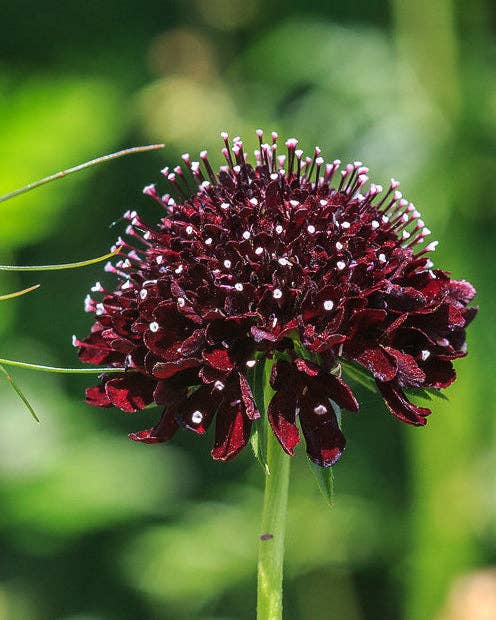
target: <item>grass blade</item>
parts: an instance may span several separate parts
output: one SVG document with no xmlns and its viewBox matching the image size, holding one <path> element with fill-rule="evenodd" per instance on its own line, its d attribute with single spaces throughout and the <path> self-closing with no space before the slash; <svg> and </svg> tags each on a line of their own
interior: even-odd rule
<svg viewBox="0 0 496 620">
<path fill-rule="evenodd" d="M 27 398 L 16 383 L 13 378 L 1 364 L 0 366 L 0 371 L 6 376 L 7 380 L 24 404 L 28 410 L 35 421 L 39 423 L 40 421 L 36 413 Z"/>
</svg>

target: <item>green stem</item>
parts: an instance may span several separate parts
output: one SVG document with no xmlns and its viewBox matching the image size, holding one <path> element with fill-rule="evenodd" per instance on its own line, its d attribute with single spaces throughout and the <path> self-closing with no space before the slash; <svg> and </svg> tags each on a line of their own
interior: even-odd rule
<svg viewBox="0 0 496 620">
<path fill-rule="evenodd" d="M 290 465 L 290 458 L 282 449 L 271 429 L 267 427 L 266 438 L 268 471 L 265 476 L 265 488 L 259 547 L 258 574 L 257 620 L 282 620 L 282 592 L 284 549 Z M 266 412 L 272 393 L 269 381 L 270 371 L 273 364 L 269 361 L 265 361 L 265 373 L 256 375 L 257 383 L 255 393 L 263 392 L 263 403 L 258 402 L 264 422 L 268 424 Z"/>
<path fill-rule="evenodd" d="M 43 372 L 69 374 L 89 374 L 112 373 L 122 373 L 126 371 L 126 368 L 105 367 L 83 368 L 64 368 L 41 365 L 0 358 L 0 364 L 6 366 L 13 366 L 26 369 Z"/>
<path fill-rule="evenodd" d="M 128 148 L 111 154 L 99 157 L 84 163 L 56 173 L 44 178 L 31 183 L 21 188 L 15 190 L 4 195 L 0 196 L 0 203 L 32 190 L 40 186 L 55 180 L 68 176 L 68 175 L 101 163 L 109 161 L 130 154 L 139 153 L 163 148 L 164 144 L 157 144 L 155 145 L 141 146 Z"/>
</svg>

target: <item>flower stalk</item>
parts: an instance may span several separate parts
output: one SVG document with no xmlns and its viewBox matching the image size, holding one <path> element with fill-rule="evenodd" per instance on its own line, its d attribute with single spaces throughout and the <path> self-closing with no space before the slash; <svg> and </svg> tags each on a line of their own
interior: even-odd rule
<svg viewBox="0 0 496 620">
<path fill-rule="evenodd" d="M 265 472 L 265 487 L 259 546 L 258 571 L 257 620 L 280 620 L 282 616 L 282 607 L 284 551 L 290 464 L 290 457 L 281 448 L 274 434 L 270 432 L 265 432 L 267 466 Z M 268 359 L 265 363 L 264 372 L 255 374 L 256 381 L 255 392 L 263 395 L 263 402 L 258 402 L 263 424 L 268 424 L 266 414 L 268 405 L 273 393 L 269 380 L 272 363 Z"/>
</svg>

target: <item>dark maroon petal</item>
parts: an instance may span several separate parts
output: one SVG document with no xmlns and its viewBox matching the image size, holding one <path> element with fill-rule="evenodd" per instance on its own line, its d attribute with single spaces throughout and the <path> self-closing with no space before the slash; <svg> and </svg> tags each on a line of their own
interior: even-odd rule
<svg viewBox="0 0 496 620">
<path fill-rule="evenodd" d="M 260 417 L 260 414 L 256 406 L 252 392 L 249 384 L 245 376 L 240 373 L 239 376 L 240 391 L 244 405 L 246 410 L 246 414 L 250 420 L 254 420 Z"/>
<path fill-rule="evenodd" d="M 317 390 L 320 384 L 328 398 L 332 399 L 339 407 L 348 411 L 355 412 L 359 411 L 359 405 L 351 389 L 343 380 L 336 376 L 331 374 L 321 373 L 315 380 Z"/>
<path fill-rule="evenodd" d="M 390 381 L 396 376 L 397 370 L 397 364 L 394 358 L 383 349 L 380 347 L 373 347 L 365 350 L 355 358 L 357 362 L 363 366 L 372 373 L 375 378 L 381 381 Z"/>
<path fill-rule="evenodd" d="M 105 383 L 105 388 L 106 394 L 111 403 L 125 412 L 134 412 L 143 409 L 153 401 L 153 392 L 156 385 L 156 381 L 140 373 L 129 373 L 124 376 L 112 379 Z"/>
<path fill-rule="evenodd" d="M 129 434 L 129 438 L 137 442 L 152 444 L 165 442 L 172 438 L 178 428 L 178 425 L 171 409 L 166 409 L 163 414 L 158 424 L 154 427 L 150 429 L 144 430 Z"/>
<path fill-rule="evenodd" d="M 420 387 L 424 381 L 425 377 L 425 373 L 418 365 L 414 357 L 393 348 L 386 347 L 386 349 L 390 355 L 396 359 L 398 370 L 398 379 L 402 385 L 410 387 Z"/>
<path fill-rule="evenodd" d="M 195 390 L 188 398 L 184 399 L 178 406 L 176 412 L 176 421 L 182 426 L 199 434 L 204 434 L 208 429 L 221 400 L 220 391 L 213 389 L 209 386 L 205 385 Z"/>
<path fill-rule="evenodd" d="M 93 387 L 87 388 L 86 391 L 86 402 L 91 405 L 101 407 L 108 408 L 114 406 L 107 396 L 104 384 Z"/>
<path fill-rule="evenodd" d="M 215 460 L 228 461 L 235 457 L 243 448 L 249 440 L 251 427 L 251 423 L 244 411 L 241 400 L 231 402 L 226 402 L 217 413 L 216 421 L 214 447 L 210 453 Z"/>
<path fill-rule="evenodd" d="M 159 362 L 154 364 L 152 372 L 153 376 L 158 379 L 167 379 L 173 377 L 178 373 L 190 368 L 198 367 L 201 363 L 197 360 L 191 359 L 179 359 L 178 361 L 165 363 L 163 362 Z"/>
<path fill-rule="evenodd" d="M 464 280 L 459 281 L 455 280 L 451 280 L 449 284 L 449 292 L 451 297 L 464 305 L 466 305 L 475 297 L 476 293 L 476 289 L 468 282 Z"/>
<path fill-rule="evenodd" d="M 320 367 L 318 365 L 301 358 L 295 359 L 295 364 L 298 370 L 299 371 L 308 375 L 309 376 L 314 377 L 318 375 L 320 371 Z"/>
<path fill-rule="evenodd" d="M 259 343 L 265 340 L 271 342 L 275 342 L 278 338 L 273 334 L 256 326 L 251 326 L 250 330 L 255 342 Z"/>
<path fill-rule="evenodd" d="M 385 382 L 375 381 L 390 411 L 399 419 L 407 423 L 418 426 L 422 426 L 426 424 L 426 417 L 432 412 L 428 409 L 416 406 L 409 401 L 399 386 L 393 382 Z"/>
<path fill-rule="evenodd" d="M 424 384 L 425 387 L 440 388 L 447 388 L 456 378 L 456 372 L 451 362 L 447 360 L 437 359 L 432 356 L 425 361 L 421 363 L 422 368 L 425 373 L 426 377 Z"/>
<path fill-rule="evenodd" d="M 295 446 L 299 443 L 299 432 L 296 423 L 296 395 L 292 389 L 282 389 L 275 393 L 269 404 L 267 413 L 270 424 L 275 435 L 283 448 L 288 454 L 293 455 Z"/>
<path fill-rule="evenodd" d="M 230 358 L 228 350 L 223 348 L 224 349 L 216 349 L 210 352 L 203 352 L 203 357 L 213 368 L 224 371 L 230 371 L 234 368 L 234 364 Z"/>
<path fill-rule="evenodd" d="M 339 427 L 337 419 L 331 404 L 315 390 L 308 390 L 307 395 L 302 399 L 300 407 L 300 419 L 303 432 L 305 437 L 308 456 L 315 464 L 325 467 L 333 466 L 339 459 L 344 449 L 346 441 Z"/>
</svg>

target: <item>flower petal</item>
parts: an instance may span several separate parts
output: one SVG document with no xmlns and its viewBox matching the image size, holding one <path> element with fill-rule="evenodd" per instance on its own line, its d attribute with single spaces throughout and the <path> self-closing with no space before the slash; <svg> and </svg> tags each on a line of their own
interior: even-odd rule
<svg viewBox="0 0 496 620">
<path fill-rule="evenodd" d="M 164 411 L 158 424 L 154 427 L 150 429 L 144 430 L 129 434 L 129 438 L 137 442 L 152 444 L 165 442 L 172 438 L 179 427 L 176 421 L 172 410 L 168 408 Z"/>
<path fill-rule="evenodd" d="M 296 395 L 294 391 L 290 389 L 281 389 L 275 393 L 269 404 L 267 413 L 270 424 L 275 435 L 284 450 L 290 455 L 294 455 L 294 449 L 300 440 L 299 433 L 296 423 Z"/>
<path fill-rule="evenodd" d="M 397 383 L 393 381 L 387 382 L 375 381 L 390 411 L 399 419 L 407 423 L 418 426 L 422 426 L 426 424 L 426 417 L 432 412 L 428 409 L 416 406 L 409 401 Z"/>
<path fill-rule="evenodd" d="M 325 467 L 333 466 L 339 459 L 344 449 L 346 441 L 339 427 L 335 413 L 330 403 L 324 400 L 317 390 L 309 390 L 301 402 L 300 419 L 306 442 L 307 453 L 310 459 L 318 465 Z"/>
<path fill-rule="evenodd" d="M 125 412 L 134 412 L 143 409 L 153 401 L 153 392 L 156 385 L 156 381 L 140 373 L 133 372 L 121 377 L 111 379 L 105 383 L 105 388 L 106 394 L 111 403 Z"/>
<path fill-rule="evenodd" d="M 102 384 L 97 386 L 88 388 L 86 390 L 86 402 L 91 405 L 106 408 L 112 407 L 113 405 L 106 393 L 104 384 Z"/>
<path fill-rule="evenodd" d="M 226 402 L 217 413 L 216 421 L 214 447 L 210 453 L 215 460 L 228 461 L 235 457 L 243 448 L 249 440 L 251 426 L 251 422 L 245 413 L 241 399 L 233 402 Z"/>
</svg>

